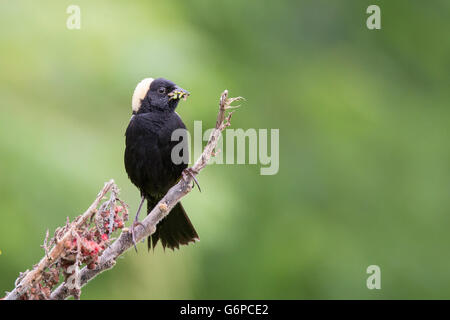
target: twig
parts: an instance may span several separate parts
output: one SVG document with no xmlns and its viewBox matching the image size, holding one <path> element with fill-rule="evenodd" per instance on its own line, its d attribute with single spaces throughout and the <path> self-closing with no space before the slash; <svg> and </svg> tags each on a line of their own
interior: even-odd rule
<svg viewBox="0 0 450 320">
<path fill-rule="evenodd" d="M 48 241 L 49 234 L 49 230 L 47 228 L 46 234 L 43 245 L 41 245 L 41 248 L 43 248 L 45 252 L 46 257 L 49 259 L 50 259 L 48 255 L 49 250 Z"/>
</svg>

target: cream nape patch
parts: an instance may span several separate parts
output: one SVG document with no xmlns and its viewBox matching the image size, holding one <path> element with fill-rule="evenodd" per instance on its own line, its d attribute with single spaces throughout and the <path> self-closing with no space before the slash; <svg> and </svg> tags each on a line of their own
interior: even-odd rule
<svg viewBox="0 0 450 320">
<path fill-rule="evenodd" d="M 141 105 L 141 101 L 146 95 L 149 89 L 151 84 L 154 79 L 152 78 L 146 78 L 139 82 L 134 91 L 132 98 L 132 110 L 137 113 Z"/>
</svg>

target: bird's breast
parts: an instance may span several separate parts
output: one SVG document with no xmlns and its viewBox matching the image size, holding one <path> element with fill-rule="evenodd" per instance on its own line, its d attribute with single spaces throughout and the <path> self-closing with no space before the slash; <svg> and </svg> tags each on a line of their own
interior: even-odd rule
<svg viewBox="0 0 450 320">
<path fill-rule="evenodd" d="M 124 161 L 126 170 L 130 179 L 141 191 L 150 194 L 164 194 L 177 180 L 180 176 L 183 169 L 187 167 L 187 164 L 174 164 L 171 158 L 172 148 L 180 142 L 170 140 L 173 131 L 179 128 L 185 128 L 181 121 L 168 117 L 142 117 L 138 114 L 130 122 L 126 131 L 126 144 Z"/>
</svg>

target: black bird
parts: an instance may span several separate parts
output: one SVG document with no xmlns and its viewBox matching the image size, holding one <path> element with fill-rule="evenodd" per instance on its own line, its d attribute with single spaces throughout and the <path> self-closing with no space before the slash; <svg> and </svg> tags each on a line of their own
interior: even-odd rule
<svg viewBox="0 0 450 320">
<path fill-rule="evenodd" d="M 135 220 L 132 226 L 133 242 L 135 242 L 134 235 L 134 229 L 139 224 L 138 216 L 145 199 L 147 200 L 147 214 L 154 208 L 166 193 L 180 178 L 187 167 L 187 163 L 175 164 L 171 156 L 173 147 L 181 142 L 186 145 L 180 152 L 180 157 L 189 158 L 183 151 L 187 152 L 187 139 L 182 136 L 179 141 L 171 141 L 172 132 L 177 129 L 187 129 L 175 110 L 181 98 L 186 99 L 189 93 L 168 80 L 161 78 L 156 79 L 148 78 L 143 80 L 137 85 L 132 98 L 132 116 L 126 131 L 126 146 L 124 160 L 126 171 L 132 183 L 140 190 L 141 200 Z M 148 240 L 148 248 L 154 247 L 160 239 L 163 247 L 172 249 L 200 240 L 183 207 L 179 202 L 164 219 L 157 224 L 156 232 Z"/>
</svg>

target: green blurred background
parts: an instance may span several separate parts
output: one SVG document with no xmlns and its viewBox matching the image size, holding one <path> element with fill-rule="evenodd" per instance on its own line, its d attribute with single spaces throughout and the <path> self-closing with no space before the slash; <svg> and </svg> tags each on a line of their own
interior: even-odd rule
<svg viewBox="0 0 450 320">
<path fill-rule="evenodd" d="M 131 96 L 137 82 L 148 76 L 169 78 L 193 94 L 178 110 L 191 131 L 195 120 L 203 120 L 204 130 L 214 125 L 218 98 L 226 87 L 232 96 L 243 95 L 247 100 L 233 119 L 233 128 L 280 128 L 280 170 L 276 176 L 260 176 L 259 165 L 217 165 L 208 167 L 199 176 L 203 192 L 194 191 L 182 201 L 202 240 L 175 252 L 158 249 L 148 255 L 143 243 L 138 254 L 130 250 L 114 269 L 103 274 L 83 289 L 82 298 L 159 299 L 239 299 L 450 298 L 450 154 L 449 143 L 450 107 L 450 1 L 444 1 L 223 1 L 14 1 L 0 0 L 0 200 L 0 291 L 11 290 L 18 273 L 31 267 L 44 254 L 40 247 L 47 228 L 53 229 L 86 210 L 106 180 L 114 177 L 134 215 L 140 197 L 128 179 L 123 166 L 124 132 L 131 114 Z M 382 30 L 369 31 L 366 26 L 366 9 L 371 3 L 381 6 Z M 381 266 L 382 290 L 368 290 L 366 268 L 373 264 Z M 81 7 L 81 30 L 66 29 L 67 7 L 73 3 Z"/>
</svg>

